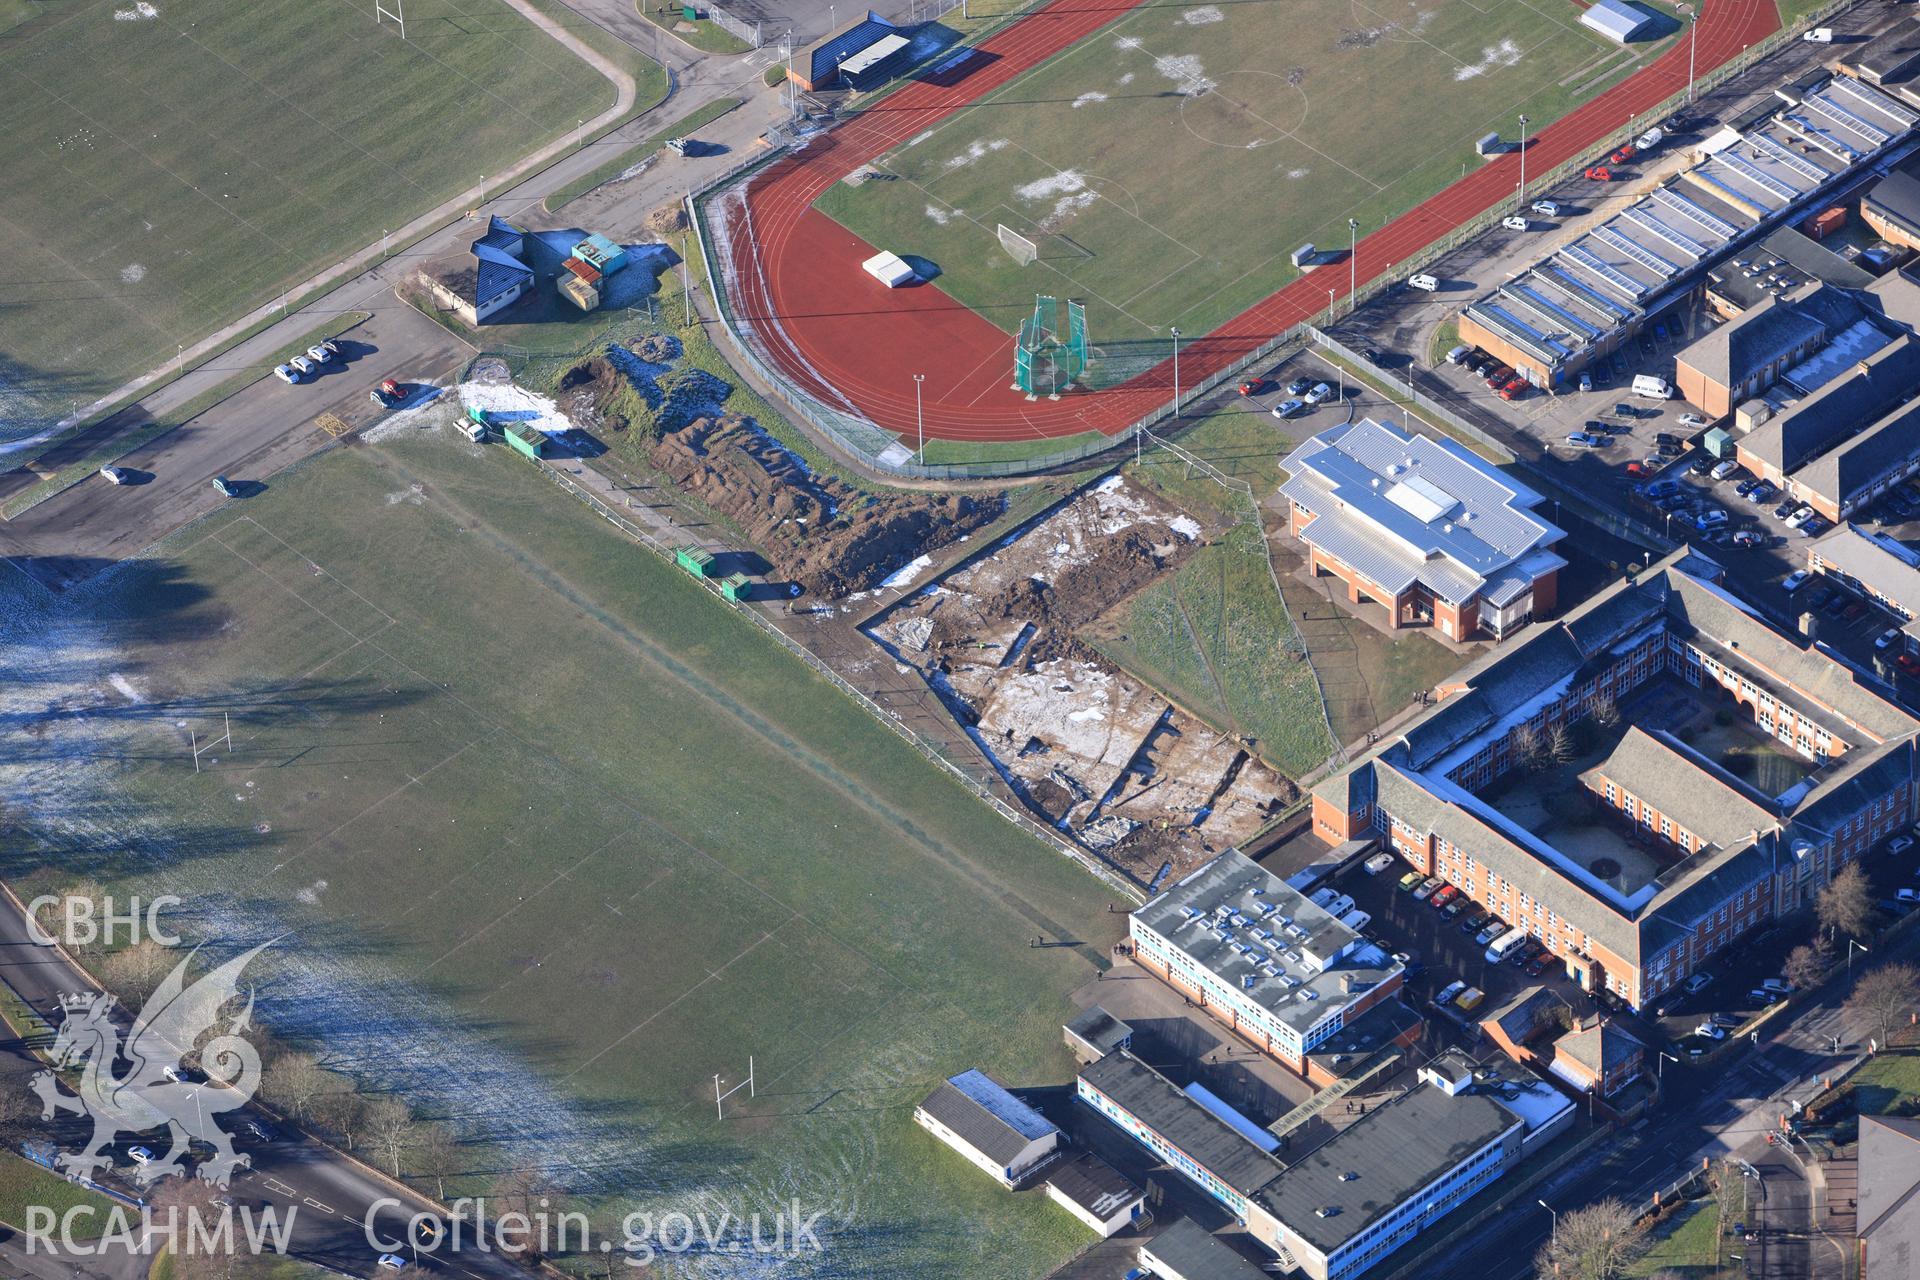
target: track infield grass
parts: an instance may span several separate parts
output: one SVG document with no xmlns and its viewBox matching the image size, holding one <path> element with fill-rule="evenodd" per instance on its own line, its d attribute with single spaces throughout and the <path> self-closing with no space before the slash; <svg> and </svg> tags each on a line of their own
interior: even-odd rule
<svg viewBox="0 0 1920 1280">
<path fill-rule="evenodd" d="M 399 975 L 600 1122 L 628 1133 L 634 1192 L 683 1208 L 699 1195 L 766 1211 L 795 1193 L 824 1202 L 832 1235 L 822 1275 L 1041 1275 L 1087 1241 L 1084 1230 L 1035 1194 L 1011 1197 L 913 1125 L 910 1110 L 941 1077 L 979 1065 L 1013 1086 L 1071 1079 L 1058 1027 L 1123 926 L 1108 889 L 999 817 L 689 578 L 625 539 L 506 450 L 438 435 L 333 450 L 175 536 L 85 600 L 56 602 L 105 630 L 104 698 L 126 685 L 141 697 L 75 803 L 92 823 L 113 807 L 138 816 L 143 857 L 66 863 L 127 890 L 236 897 L 253 916 Z M 196 775 L 183 737 L 232 708 L 234 745 Z M 754 1054 L 759 1093 L 714 1121 L 712 1073 L 739 1079 Z M 39 850 L 75 850 L 57 807 L 34 826 Z M 394 1057 L 437 1052 L 392 1027 Z"/>
<path fill-rule="evenodd" d="M 1371 232 L 1478 165 L 1473 142 L 1489 131 L 1516 138 L 1522 112 L 1535 132 L 1638 69 L 1667 47 L 1672 34 L 1624 50 L 1576 24 L 1578 13 L 1512 0 L 1298 1 L 1270 2 L 1223 5 L 1148 3 L 880 158 L 877 166 L 897 179 L 831 187 L 818 207 L 873 244 L 938 264 L 942 289 L 1010 333 L 1031 309 L 1036 292 L 1084 299 L 1096 352 L 1095 383 L 1114 382 L 1165 356 L 1165 325 L 1205 333 L 1296 277 L 1288 255 L 1306 242 L 1343 261 L 1350 216 Z M 1023 269 L 999 246 L 1000 223 L 1036 241 L 1039 261 Z"/>
<path fill-rule="evenodd" d="M 89 402 L 248 310 L 577 126 L 612 103 L 613 83 L 499 0 L 421 0 L 407 7 L 407 40 L 352 5 L 287 1 L 163 0 L 147 6 L 100 4 L 47 16 L 0 45 L 0 103 L 9 125 L 0 141 L 0 286 L 0 434 L 22 434 Z M 641 101 L 659 96 L 642 74 Z"/>
</svg>

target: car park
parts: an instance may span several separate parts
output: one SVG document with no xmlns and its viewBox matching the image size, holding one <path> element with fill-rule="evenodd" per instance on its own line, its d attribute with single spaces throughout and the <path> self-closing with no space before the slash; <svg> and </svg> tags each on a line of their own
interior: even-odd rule
<svg viewBox="0 0 1920 1280">
<path fill-rule="evenodd" d="M 280 364 L 275 366 L 273 372 L 276 377 L 289 384 L 297 384 L 300 380 L 299 374 L 287 364 Z"/>
<path fill-rule="evenodd" d="M 1375 876 L 1387 870 L 1394 862 L 1394 855 L 1388 852 L 1382 852 L 1367 859 L 1363 865 L 1368 875 Z"/>
<path fill-rule="evenodd" d="M 1297 416 L 1306 410 L 1307 406 L 1302 400 L 1290 398 L 1282 401 L 1274 406 L 1271 411 L 1271 415 L 1278 419 L 1286 420 Z"/>
</svg>

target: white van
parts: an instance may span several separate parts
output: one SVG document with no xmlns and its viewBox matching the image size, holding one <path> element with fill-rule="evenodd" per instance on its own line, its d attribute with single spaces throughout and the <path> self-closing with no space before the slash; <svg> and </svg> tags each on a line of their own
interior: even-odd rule
<svg viewBox="0 0 1920 1280">
<path fill-rule="evenodd" d="M 1831 44 L 1835 38 L 1833 28 L 1821 27 L 1809 30 L 1803 34 L 1803 41 L 1810 43 L 1823 44 Z"/>
<path fill-rule="evenodd" d="M 1498 964 L 1517 946 L 1527 937 L 1526 929 L 1516 925 L 1499 936 L 1486 949 L 1484 959 L 1491 964 Z"/>
<path fill-rule="evenodd" d="M 1371 919 L 1371 915 L 1362 909 L 1354 908 L 1340 917 L 1341 922 L 1357 933 L 1364 932 Z"/>
<path fill-rule="evenodd" d="M 1420 273 L 1411 276 L 1408 281 L 1409 286 L 1418 290 L 1431 293 L 1436 292 L 1439 287 L 1439 281 L 1437 277 L 1426 273 Z"/>
<path fill-rule="evenodd" d="M 1673 386 L 1664 379 L 1650 375 L 1636 375 L 1633 379 L 1631 386 L 1633 394 L 1644 397 L 1664 400 L 1673 397 Z"/>
</svg>

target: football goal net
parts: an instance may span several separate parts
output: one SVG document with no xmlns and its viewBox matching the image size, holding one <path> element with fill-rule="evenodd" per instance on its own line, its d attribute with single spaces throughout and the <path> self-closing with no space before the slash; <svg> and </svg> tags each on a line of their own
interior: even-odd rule
<svg viewBox="0 0 1920 1280">
<path fill-rule="evenodd" d="M 997 224 L 997 234 L 1001 247 L 1021 266 L 1029 265 L 1038 259 L 1037 246 L 1034 241 L 1016 232 L 1002 224 Z"/>
</svg>

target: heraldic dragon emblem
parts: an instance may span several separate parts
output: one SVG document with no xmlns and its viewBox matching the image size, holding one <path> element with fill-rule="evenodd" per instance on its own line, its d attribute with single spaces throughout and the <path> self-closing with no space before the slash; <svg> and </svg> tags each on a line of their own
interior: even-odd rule
<svg viewBox="0 0 1920 1280">
<path fill-rule="evenodd" d="M 240 954 L 189 985 L 184 982 L 191 955 L 174 968 L 146 1002 L 123 1041 L 113 1016 L 116 999 L 96 992 L 65 999 L 65 1017 L 48 1055 L 58 1069 L 79 1069 L 78 1095 L 65 1093 L 53 1070 L 37 1072 L 30 1085 L 42 1102 L 42 1119 L 51 1120 L 57 1111 L 70 1111 L 93 1120 L 92 1139 L 78 1152 L 62 1152 L 55 1161 L 64 1172 L 89 1179 L 112 1159 L 104 1152 L 121 1133 L 137 1134 L 165 1127 L 172 1145 L 165 1155 L 140 1166 L 133 1176 L 142 1184 L 187 1171 L 182 1162 L 194 1140 L 213 1149 L 215 1155 L 198 1166 L 199 1177 L 222 1188 L 251 1158 L 234 1151 L 230 1137 L 215 1123 L 219 1114 L 245 1106 L 260 1085 L 259 1051 L 241 1034 L 249 1023 L 253 1006 L 252 994 L 223 1030 L 215 1028 L 223 1007 L 238 997 L 240 974 L 267 943 Z M 207 1082 L 187 1082 L 180 1068 L 183 1054 L 197 1045 Z"/>
</svg>

